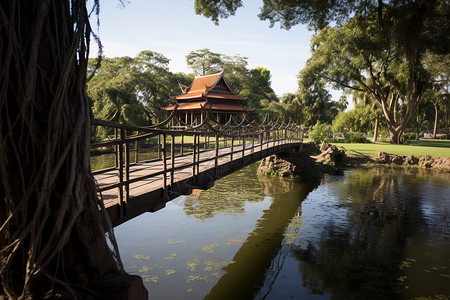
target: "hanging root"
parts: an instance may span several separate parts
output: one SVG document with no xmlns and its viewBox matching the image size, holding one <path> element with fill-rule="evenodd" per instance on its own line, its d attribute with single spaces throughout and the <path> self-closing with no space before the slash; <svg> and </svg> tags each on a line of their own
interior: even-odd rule
<svg viewBox="0 0 450 300">
<path fill-rule="evenodd" d="M 26 5 L 22 1 L 10 0 L 0 6 L 0 198 L 2 202 L 0 206 L 0 293 L 12 299 L 22 299 L 45 294 L 54 289 L 68 291 L 74 296 L 78 286 L 88 286 L 91 281 L 108 273 L 117 273 L 123 270 L 112 230 L 107 232 L 112 242 L 114 255 L 108 248 L 99 210 L 95 185 L 89 169 L 89 151 L 91 120 L 89 101 L 85 92 L 88 46 L 91 32 L 85 1 L 42 0 L 28 1 Z M 94 6 L 98 6 L 98 1 L 94 1 Z"/>
</svg>

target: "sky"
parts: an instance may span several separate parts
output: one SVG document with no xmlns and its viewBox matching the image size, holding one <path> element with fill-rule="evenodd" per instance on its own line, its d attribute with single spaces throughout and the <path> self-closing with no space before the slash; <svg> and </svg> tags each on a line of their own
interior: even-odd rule
<svg viewBox="0 0 450 300">
<path fill-rule="evenodd" d="M 306 61 L 310 55 L 309 45 L 312 34 L 305 25 L 297 25 L 288 31 L 280 28 L 279 23 L 270 29 L 269 22 L 259 20 L 258 15 L 263 0 L 244 0 L 244 6 L 237 11 L 236 15 L 220 21 L 217 27 L 210 19 L 194 14 L 194 0 L 132 0 L 123 7 L 118 0 L 100 0 L 100 22 L 99 35 L 103 46 L 104 56 L 109 57 L 127 56 L 134 57 L 142 50 L 149 50 L 161 53 L 170 60 L 169 69 L 173 72 L 193 73 L 187 66 L 185 56 L 191 51 L 207 48 L 211 51 L 230 56 L 237 55 L 248 57 L 249 68 L 264 67 L 271 71 L 271 85 L 278 97 L 286 93 L 293 93 L 297 90 L 298 84 L 297 76 L 300 70 L 304 68 Z M 97 50 L 96 46 L 92 46 L 90 57 L 96 56 Z M 333 100 L 337 101 L 336 93 L 332 92 Z M 92 20 L 93 26 L 96 20 Z"/>
</svg>

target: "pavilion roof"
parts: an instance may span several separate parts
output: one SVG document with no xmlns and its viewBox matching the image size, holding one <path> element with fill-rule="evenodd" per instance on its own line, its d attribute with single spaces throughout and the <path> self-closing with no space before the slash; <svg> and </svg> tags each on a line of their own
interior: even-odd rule
<svg viewBox="0 0 450 300">
<path fill-rule="evenodd" d="M 247 98 L 236 95 L 232 89 L 226 81 L 223 75 L 223 72 L 220 73 L 203 76 L 195 77 L 193 81 L 190 86 L 186 88 L 182 88 L 183 92 L 182 94 L 175 96 L 175 100 L 199 100 L 209 98 L 221 99 L 226 100 L 244 100 Z"/>
</svg>

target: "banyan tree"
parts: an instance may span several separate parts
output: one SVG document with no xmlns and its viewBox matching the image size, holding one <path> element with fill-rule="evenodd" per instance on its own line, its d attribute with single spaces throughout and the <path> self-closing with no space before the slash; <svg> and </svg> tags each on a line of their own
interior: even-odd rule
<svg viewBox="0 0 450 300">
<path fill-rule="evenodd" d="M 65 298 L 108 298 L 121 297 L 113 287 L 120 286 L 109 283 L 123 279 L 134 285 L 134 298 L 146 298 L 146 292 L 140 279 L 124 274 L 115 244 L 111 230 L 107 218 L 102 215 L 94 181 L 90 173 L 89 160 L 89 146 L 92 114 L 85 91 L 87 63 L 91 30 L 86 0 L 7 0 L 0 3 L 0 241 L 0 297 L 5 296 L 12 299 L 55 297 L 59 295 Z M 98 11 L 98 1 L 88 1 L 94 5 L 93 12 Z"/>
</svg>

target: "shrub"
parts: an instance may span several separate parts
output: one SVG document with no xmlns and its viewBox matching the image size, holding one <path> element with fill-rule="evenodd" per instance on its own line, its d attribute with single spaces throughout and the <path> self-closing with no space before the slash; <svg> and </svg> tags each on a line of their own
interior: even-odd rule
<svg viewBox="0 0 450 300">
<path fill-rule="evenodd" d="M 401 137 L 404 141 L 413 140 L 416 138 L 416 133 L 403 133 Z"/>
<path fill-rule="evenodd" d="M 344 137 L 346 143 L 369 143 L 370 141 L 366 139 L 366 138 L 363 133 L 355 132 L 347 132 Z"/>
<path fill-rule="evenodd" d="M 309 135 L 310 138 L 316 143 L 320 143 L 326 140 L 330 135 L 331 129 L 331 125 L 325 124 L 318 122 L 317 124 L 313 126 Z"/>
<path fill-rule="evenodd" d="M 327 138 L 325 141 L 328 143 L 339 143 L 340 141 L 340 139 L 338 138 Z"/>
</svg>

